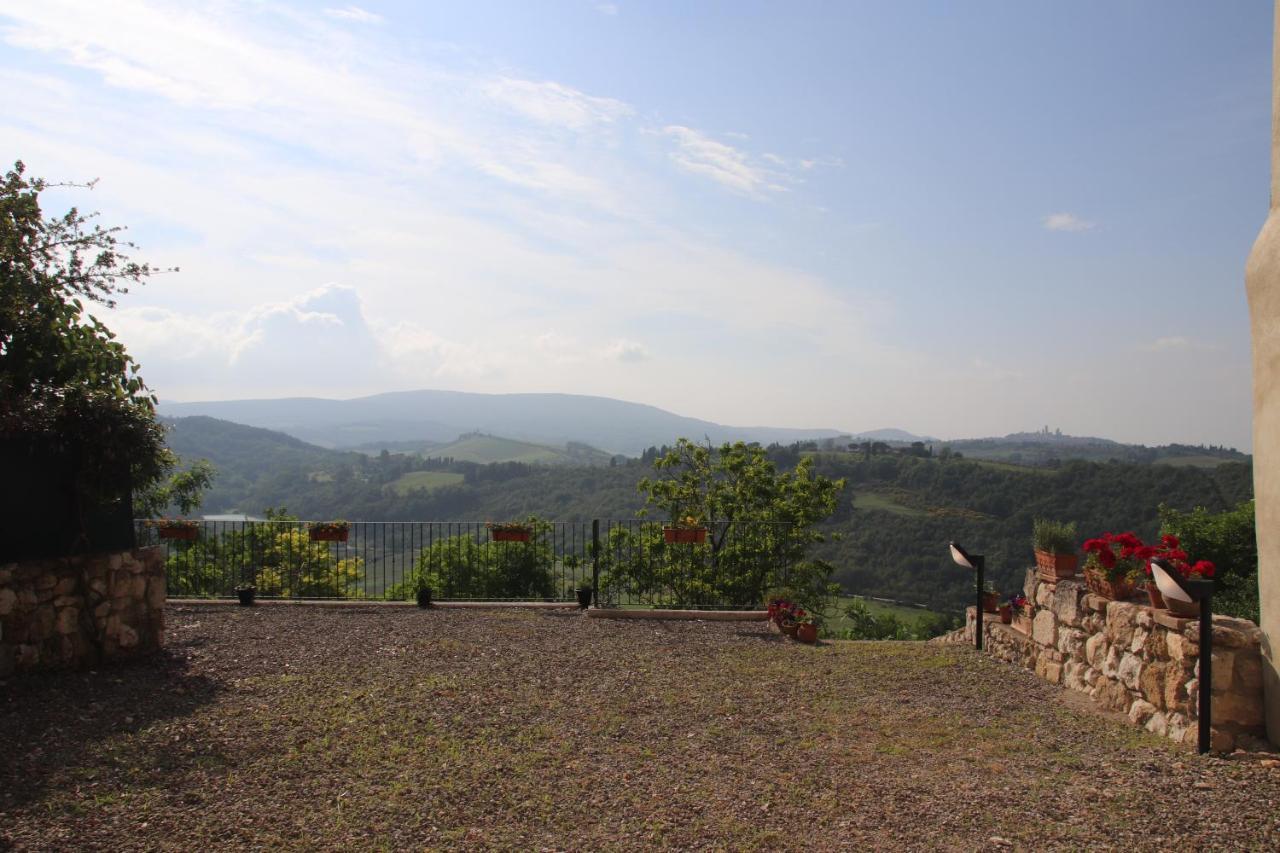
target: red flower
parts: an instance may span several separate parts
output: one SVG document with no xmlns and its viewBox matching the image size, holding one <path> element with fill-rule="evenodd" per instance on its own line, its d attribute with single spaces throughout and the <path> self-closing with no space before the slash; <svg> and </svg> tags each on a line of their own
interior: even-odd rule
<svg viewBox="0 0 1280 853">
<path fill-rule="evenodd" d="M 1180 541 L 1177 536 L 1170 534 L 1165 534 L 1161 536 L 1161 542 L 1165 547 L 1171 549 L 1176 548 L 1180 545 Z"/>
<path fill-rule="evenodd" d="M 1197 574 L 1207 578 L 1214 578 L 1215 566 L 1211 561 L 1202 560 L 1195 563 L 1190 570 L 1190 574 Z"/>
</svg>

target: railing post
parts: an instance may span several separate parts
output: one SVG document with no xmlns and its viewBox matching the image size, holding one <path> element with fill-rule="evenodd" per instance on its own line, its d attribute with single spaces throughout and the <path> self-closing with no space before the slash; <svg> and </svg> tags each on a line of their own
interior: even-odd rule
<svg viewBox="0 0 1280 853">
<path fill-rule="evenodd" d="M 592 524 L 592 590 L 593 606 L 599 608 L 599 552 L 600 548 L 599 537 L 600 523 L 599 519 L 593 519 Z"/>
</svg>

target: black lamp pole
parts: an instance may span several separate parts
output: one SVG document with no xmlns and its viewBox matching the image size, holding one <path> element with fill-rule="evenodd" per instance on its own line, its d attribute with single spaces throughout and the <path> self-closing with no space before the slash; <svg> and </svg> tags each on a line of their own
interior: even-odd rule
<svg viewBox="0 0 1280 853">
<path fill-rule="evenodd" d="M 985 555 L 970 555 L 959 543 L 952 541 L 949 545 L 952 558 L 957 565 L 974 570 L 976 582 L 976 610 L 975 645 L 977 650 L 983 650 L 983 600 Z"/>
<path fill-rule="evenodd" d="M 1158 558 L 1151 560 L 1152 574 L 1157 586 L 1166 597 L 1186 602 L 1199 602 L 1198 751 L 1201 755 L 1210 751 L 1211 737 L 1212 651 L 1212 618 L 1211 599 L 1215 583 L 1210 579 L 1199 577 L 1184 578 L 1168 561 Z"/>
</svg>

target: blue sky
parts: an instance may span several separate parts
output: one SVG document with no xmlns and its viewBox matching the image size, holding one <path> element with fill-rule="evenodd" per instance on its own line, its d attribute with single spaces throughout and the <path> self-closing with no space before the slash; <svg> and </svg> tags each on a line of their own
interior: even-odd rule
<svg viewBox="0 0 1280 853">
<path fill-rule="evenodd" d="M 891 425 L 950 438 L 1042 427 L 1133 441 L 1250 444 L 1250 361 L 1242 265 L 1267 209 L 1272 7 L 1267 2 L 1197 3 L 360 3 L 0 3 L 0 139 L 33 173 L 59 179 L 101 178 L 93 192 L 61 193 L 48 202 L 101 210 L 106 223 L 127 223 L 146 260 L 182 269 L 133 292 L 107 317 L 165 400 L 289 395 L 346 396 L 411 388 L 592 393 L 634 400 L 727 423 L 872 429 Z"/>
</svg>

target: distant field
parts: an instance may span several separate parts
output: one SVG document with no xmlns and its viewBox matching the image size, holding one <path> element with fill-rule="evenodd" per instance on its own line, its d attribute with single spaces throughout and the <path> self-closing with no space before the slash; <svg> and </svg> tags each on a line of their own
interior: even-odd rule
<svg viewBox="0 0 1280 853">
<path fill-rule="evenodd" d="M 827 621 L 827 629 L 834 633 L 853 627 L 852 623 L 844 616 L 844 609 L 854 600 L 862 600 L 873 614 L 877 616 L 891 614 L 906 623 L 913 624 L 926 617 L 933 615 L 935 611 L 881 602 L 859 596 L 843 595 L 839 597 L 836 616 Z"/>
<path fill-rule="evenodd" d="M 399 495 L 404 495 L 415 489 L 425 489 L 429 491 L 442 487 L 461 484 L 464 480 L 463 474 L 434 471 L 418 471 L 405 474 L 387 485 L 387 489 Z"/>
<path fill-rule="evenodd" d="M 432 448 L 423 455 L 435 458 L 452 458 L 456 460 L 484 464 L 507 462 L 518 462 L 531 464 L 561 462 L 567 460 L 567 454 L 551 447 L 493 436 L 469 436 L 453 443 Z"/>
<path fill-rule="evenodd" d="M 1156 460 L 1156 464 L 1180 467 L 1214 468 L 1237 460 L 1215 456 L 1204 455 L 1202 456 L 1183 456 L 1163 458 Z"/>
<path fill-rule="evenodd" d="M 871 511 L 883 511 L 898 515 L 909 517 L 923 517 L 929 515 L 925 511 L 898 503 L 884 495 L 872 492 L 856 492 L 853 498 L 853 504 L 856 509 Z"/>
<path fill-rule="evenodd" d="M 1040 466 L 1035 466 L 985 459 L 971 459 L 966 456 L 966 461 L 972 461 L 980 465 L 997 470 L 1046 476 L 1053 476 L 1057 473 L 1056 469 Z"/>
</svg>

